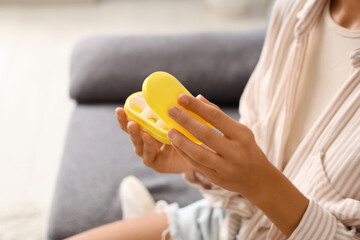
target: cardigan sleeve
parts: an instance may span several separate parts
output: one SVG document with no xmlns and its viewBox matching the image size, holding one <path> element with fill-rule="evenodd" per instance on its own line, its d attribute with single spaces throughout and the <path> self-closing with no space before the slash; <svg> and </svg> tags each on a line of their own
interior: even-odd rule
<svg viewBox="0 0 360 240">
<path fill-rule="evenodd" d="M 246 86 L 240 100 L 239 110 L 241 118 L 239 121 L 243 124 L 251 128 L 259 119 L 259 113 L 260 105 L 259 100 L 262 84 L 263 76 L 269 67 L 273 58 L 273 46 L 277 40 L 279 31 L 283 25 L 282 23 L 286 17 L 290 9 L 296 1 L 294 0 L 277 0 L 273 8 L 267 33 L 259 61 Z M 218 186 L 209 181 L 205 176 L 197 172 L 188 172 L 183 175 L 184 179 L 192 186 L 198 189 L 207 200 L 215 207 L 222 208 L 239 214 L 243 217 L 251 217 L 257 209 L 252 203 L 237 193 L 229 191 Z"/>
<path fill-rule="evenodd" d="M 250 127 L 258 121 L 258 115 L 259 103 L 258 99 L 261 85 L 262 75 L 266 70 L 271 62 L 273 50 L 272 46 L 277 39 L 283 20 L 295 1 L 293 0 L 277 0 L 273 8 L 267 33 L 261 55 L 258 63 L 247 84 L 241 97 L 239 109 L 241 118 L 239 121 L 244 124 Z M 239 194 L 228 191 L 210 182 L 206 177 L 199 173 L 185 173 L 183 176 L 186 181 L 192 186 L 200 190 L 201 193 L 213 203 L 217 202 L 217 205 L 220 205 L 220 200 L 224 199 L 224 204 L 222 204 L 222 209 L 229 201 L 227 198 L 239 199 L 239 201 L 243 201 Z"/>
<path fill-rule="evenodd" d="M 267 75 L 272 74 L 272 70 L 271 67 L 278 57 L 275 51 L 276 43 L 281 40 L 280 35 L 281 30 L 285 26 L 284 22 L 287 21 L 287 17 L 292 8 L 293 8 L 296 1 L 292 0 L 277 0 L 273 7 L 266 36 L 261 54 L 258 63 L 253 72 L 241 96 L 239 107 L 239 112 L 241 117 L 240 122 L 250 128 L 260 120 L 261 114 L 260 110 L 264 108 L 268 100 L 263 96 L 266 91 L 264 81 Z"/>
<path fill-rule="evenodd" d="M 309 199 L 309 204 L 299 224 L 288 239 L 273 223 L 268 235 L 268 239 L 295 240 L 311 239 L 324 240 L 351 240 L 360 239 L 360 202 L 352 199 L 348 199 L 348 209 L 341 208 L 345 212 L 352 211 L 353 218 L 350 218 L 341 220 L 330 212 L 311 199 Z"/>
<path fill-rule="evenodd" d="M 351 224 L 354 226 L 347 226 L 339 220 L 336 217 L 312 200 L 310 199 L 308 207 L 303 216 L 299 224 L 295 230 L 292 234 L 288 239 L 290 240 L 311 239 L 360 239 L 360 233 L 356 230 L 360 228 L 360 219 L 357 219 L 357 223 Z M 360 209 L 354 207 L 353 211 L 357 211 L 360 215 Z"/>
</svg>

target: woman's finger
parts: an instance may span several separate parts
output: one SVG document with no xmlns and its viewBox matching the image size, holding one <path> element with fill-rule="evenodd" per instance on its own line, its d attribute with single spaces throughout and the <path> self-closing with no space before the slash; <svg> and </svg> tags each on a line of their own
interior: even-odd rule
<svg viewBox="0 0 360 240">
<path fill-rule="evenodd" d="M 126 132 L 127 133 L 128 133 L 127 126 L 128 122 L 125 111 L 123 110 L 125 109 L 118 107 L 120 108 L 116 108 L 115 111 L 116 117 L 119 124 L 122 130 Z"/>
<path fill-rule="evenodd" d="M 237 137 L 236 133 L 236 128 L 238 128 L 238 122 L 236 121 L 226 114 L 220 109 L 202 101 L 194 97 L 187 94 L 181 94 L 178 100 L 180 105 L 193 112 L 198 115 L 206 121 L 208 122 L 220 131 L 226 136 L 231 137 Z"/>
<path fill-rule="evenodd" d="M 137 123 L 133 121 L 129 121 L 127 125 L 127 129 L 129 133 L 130 137 L 135 149 L 136 154 L 142 157 L 143 151 L 143 143 L 141 135 L 141 131 L 140 128 Z"/>
<path fill-rule="evenodd" d="M 212 106 L 220 110 L 221 110 L 220 107 L 219 107 L 215 104 L 209 101 L 203 96 L 200 94 L 195 98 L 199 99 L 199 100 L 204 102 L 207 103 L 207 104 Z"/>
<path fill-rule="evenodd" d="M 142 133 L 143 145 L 143 155 L 142 155 L 144 163 L 146 166 L 150 166 L 152 162 L 156 159 L 157 151 L 158 151 L 158 147 L 156 142 L 155 139 L 145 132 Z"/>
<path fill-rule="evenodd" d="M 171 141 L 173 146 L 177 147 L 183 151 L 186 155 L 190 157 L 190 159 L 204 166 L 209 168 L 216 169 L 218 164 L 219 164 L 219 156 L 215 153 L 207 150 L 203 147 L 195 143 L 186 137 L 181 133 L 174 129 L 171 129 L 168 133 L 168 137 L 170 141 Z"/>
<path fill-rule="evenodd" d="M 178 147 L 175 145 L 173 145 L 174 149 L 184 158 L 194 167 L 201 173 L 206 176 L 209 176 L 212 172 L 212 175 L 215 171 L 216 170 L 207 167 L 195 161 Z"/>
<path fill-rule="evenodd" d="M 177 106 L 172 106 L 169 111 L 169 116 L 182 126 L 203 143 L 217 152 L 222 155 L 227 153 L 223 151 L 227 147 L 229 139 L 224 138 L 223 136 L 202 122 L 195 118 L 189 113 L 183 109 Z"/>
</svg>

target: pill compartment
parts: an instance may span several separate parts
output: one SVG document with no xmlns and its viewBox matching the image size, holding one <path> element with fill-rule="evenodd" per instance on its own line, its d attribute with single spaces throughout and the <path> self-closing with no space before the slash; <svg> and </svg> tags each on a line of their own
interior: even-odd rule
<svg viewBox="0 0 360 240">
<path fill-rule="evenodd" d="M 134 95 L 129 99 L 129 105 L 130 109 L 134 111 L 139 114 L 147 107 L 147 105 L 143 97 L 142 93 L 138 93 Z"/>
<path fill-rule="evenodd" d="M 143 119 L 149 122 L 162 130 L 168 132 L 169 128 L 164 121 L 159 118 L 159 117 L 146 103 L 142 93 L 140 92 L 132 96 L 129 100 L 129 108 L 132 110 Z"/>
<path fill-rule="evenodd" d="M 165 131 L 169 131 L 169 128 L 163 120 L 159 118 L 160 119 L 156 121 L 155 125 L 165 130 Z"/>
<path fill-rule="evenodd" d="M 154 123 L 154 124 L 160 119 L 152 109 L 148 106 L 145 107 L 145 108 L 140 114 L 141 117 L 144 118 L 152 123 Z"/>
</svg>

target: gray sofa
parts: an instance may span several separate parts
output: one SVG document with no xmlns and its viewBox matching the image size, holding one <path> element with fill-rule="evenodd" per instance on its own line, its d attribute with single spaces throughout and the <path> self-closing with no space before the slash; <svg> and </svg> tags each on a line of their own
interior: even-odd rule
<svg viewBox="0 0 360 240">
<path fill-rule="evenodd" d="M 253 32 L 221 33 L 199 33 L 176 35 L 136 36 L 109 36 L 86 39 L 75 46 L 72 57 L 70 75 L 70 95 L 77 103 L 69 123 L 67 136 L 49 220 L 48 239 L 57 240 L 109 222 L 121 219 L 121 212 L 118 194 L 118 185 L 125 176 L 132 174 L 141 179 L 157 201 L 163 199 L 171 203 L 177 201 L 182 207 L 202 197 L 198 191 L 188 186 L 180 175 L 160 174 L 144 166 L 141 160 L 133 151 L 132 145 L 127 135 L 120 130 L 114 115 L 114 109 L 122 104 L 128 95 L 141 89 L 142 82 L 150 73 L 160 70 L 169 72 L 175 76 L 195 95 L 200 93 L 219 106 L 233 118 L 238 119 L 238 102 L 243 89 L 259 57 L 266 31 L 257 31 Z"/>
</svg>

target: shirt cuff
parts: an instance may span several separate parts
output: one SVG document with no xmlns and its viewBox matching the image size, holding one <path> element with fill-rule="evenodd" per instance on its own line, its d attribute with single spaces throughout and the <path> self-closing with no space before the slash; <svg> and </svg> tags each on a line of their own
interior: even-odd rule
<svg viewBox="0 0 360 240">
<path fill-rule="evenodd" d="M 310 199 L 309 204 L 298 226 L 297 227 L 288 239 L 289 240 L 312 239 L 318 239 L 318 240 L 322 239 L 326 240 L 327 239 L 333 239 L 336 233 L 337 221 L 335 217 L 326 211 L 322 208 L 316 203 Z"/>
</svg>

